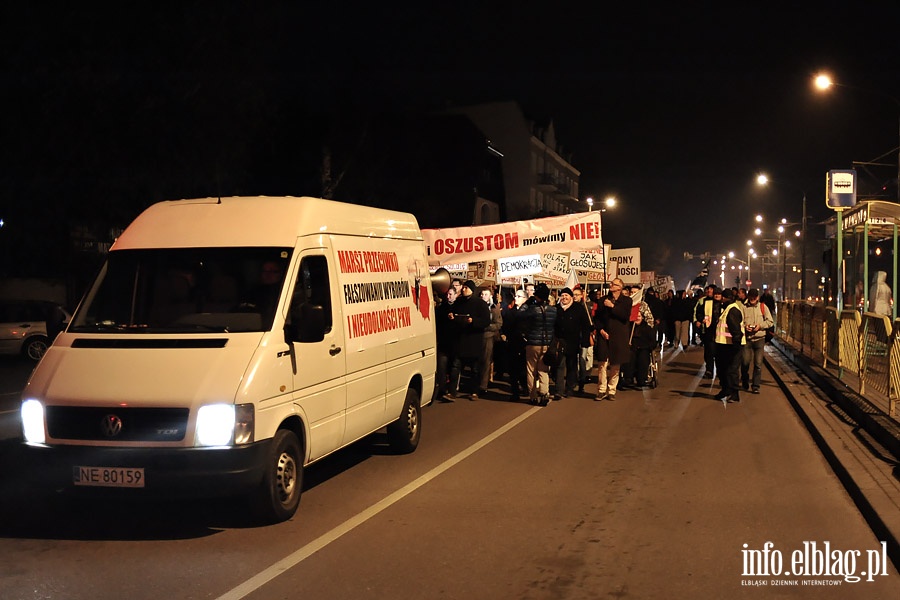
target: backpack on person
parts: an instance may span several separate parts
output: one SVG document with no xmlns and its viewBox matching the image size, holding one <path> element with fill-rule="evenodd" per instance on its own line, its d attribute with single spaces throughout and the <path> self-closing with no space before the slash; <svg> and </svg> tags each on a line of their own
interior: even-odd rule
<svg viewBox="0 0 900 600">
<path fill-rule="evenodd" d="M 769 328 L 765 330 L 765 342 L 768 343 L 771 341 L 774 336 L 774 328 Z M 765 319 L 765 315 L 766 305 L 761 302 L 759 304 L 760 309 L 763 319 Z"/>
</svg>

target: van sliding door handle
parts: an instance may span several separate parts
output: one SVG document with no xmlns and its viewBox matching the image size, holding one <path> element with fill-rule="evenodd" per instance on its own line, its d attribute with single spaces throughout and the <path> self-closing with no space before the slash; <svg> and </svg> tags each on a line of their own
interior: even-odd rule
<svg viewBox="0 0 900 600">
<path fill-rule="evenodd" d="M 330 355 L 334 356 L 340 353 L 342 349 L 341 347 L 331 347 L 329 350 Z"/>
</svg>

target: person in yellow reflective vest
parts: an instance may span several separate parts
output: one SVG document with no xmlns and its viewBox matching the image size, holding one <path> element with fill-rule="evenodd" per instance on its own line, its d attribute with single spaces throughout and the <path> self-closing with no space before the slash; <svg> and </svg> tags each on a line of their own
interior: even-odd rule
<svg viewBox="0 0 900 600">
<path fill-rule="evenodd" d="M 722 303 L 724 307 L 716 325 L 715 334 L 715 355 L 716 369 L 720 375 L 723 389 L 714 397 L 726 404 L 730 402 L 740 402 L 740 370 L 742 359 L 742 352 L 745 341 L 743 322 L 743 311 L 742 307 L 735 297 L 734 291 L 726 288 L 722 293 Z"/>
<path fill-rule="evenodd" d="M 699 299 L 694 308 L 694 321 L 695 331 L 699 332 L 704 351 L 705 372 L 704 377 L 712 379 L 715 363 L 715 341 L 714 336 L 716 323 L 721 310 L 721 299 L 720 292 L 715 285 L 711 284 L 705 287 L 705 295 Z"/>
</svg>

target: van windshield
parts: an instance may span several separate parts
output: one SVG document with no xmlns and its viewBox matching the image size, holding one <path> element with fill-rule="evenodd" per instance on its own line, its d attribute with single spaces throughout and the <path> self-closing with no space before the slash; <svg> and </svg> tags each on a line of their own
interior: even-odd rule
<svg viewBox="0 0 900 600">
<path fill-rule="evenodd" d="M 291 254 L 290 248 L 188 248 L 184 249 L 150 249 L 113 251 L 109 256 L 72 321 L 69 332 L 132 333 L 195 333 L 268 331 L 272 327 Z"/>
</svg>

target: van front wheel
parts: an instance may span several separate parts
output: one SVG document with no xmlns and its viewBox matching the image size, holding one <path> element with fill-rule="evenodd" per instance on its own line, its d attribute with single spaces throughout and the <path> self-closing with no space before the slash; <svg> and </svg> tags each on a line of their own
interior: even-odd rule
<svg viewBox="0 0 900 600">
<path fill-rule="evenodd" d="M 420 439 L 421 427 L 421 409 L 419 395 L 414 389 L 408 389 L 405 402 L 400 417 L 394 422 L 387 426 L 387 430 L 389 445 L 396 453 L 412 453 L 416 448 Z"/>
<path fill-rule="evenodd" d="M 267 456 L 266 468 L 262 484 L 258 494 L 258 514 L 264 521 L 272 523 L 286 521 L 294 515 L 298 507 L 302 489 L 303 459 L 300 443 L 295 433 L 286 429 L 280 429 L 274 436 L 270 451 Z"/>
</svg>

